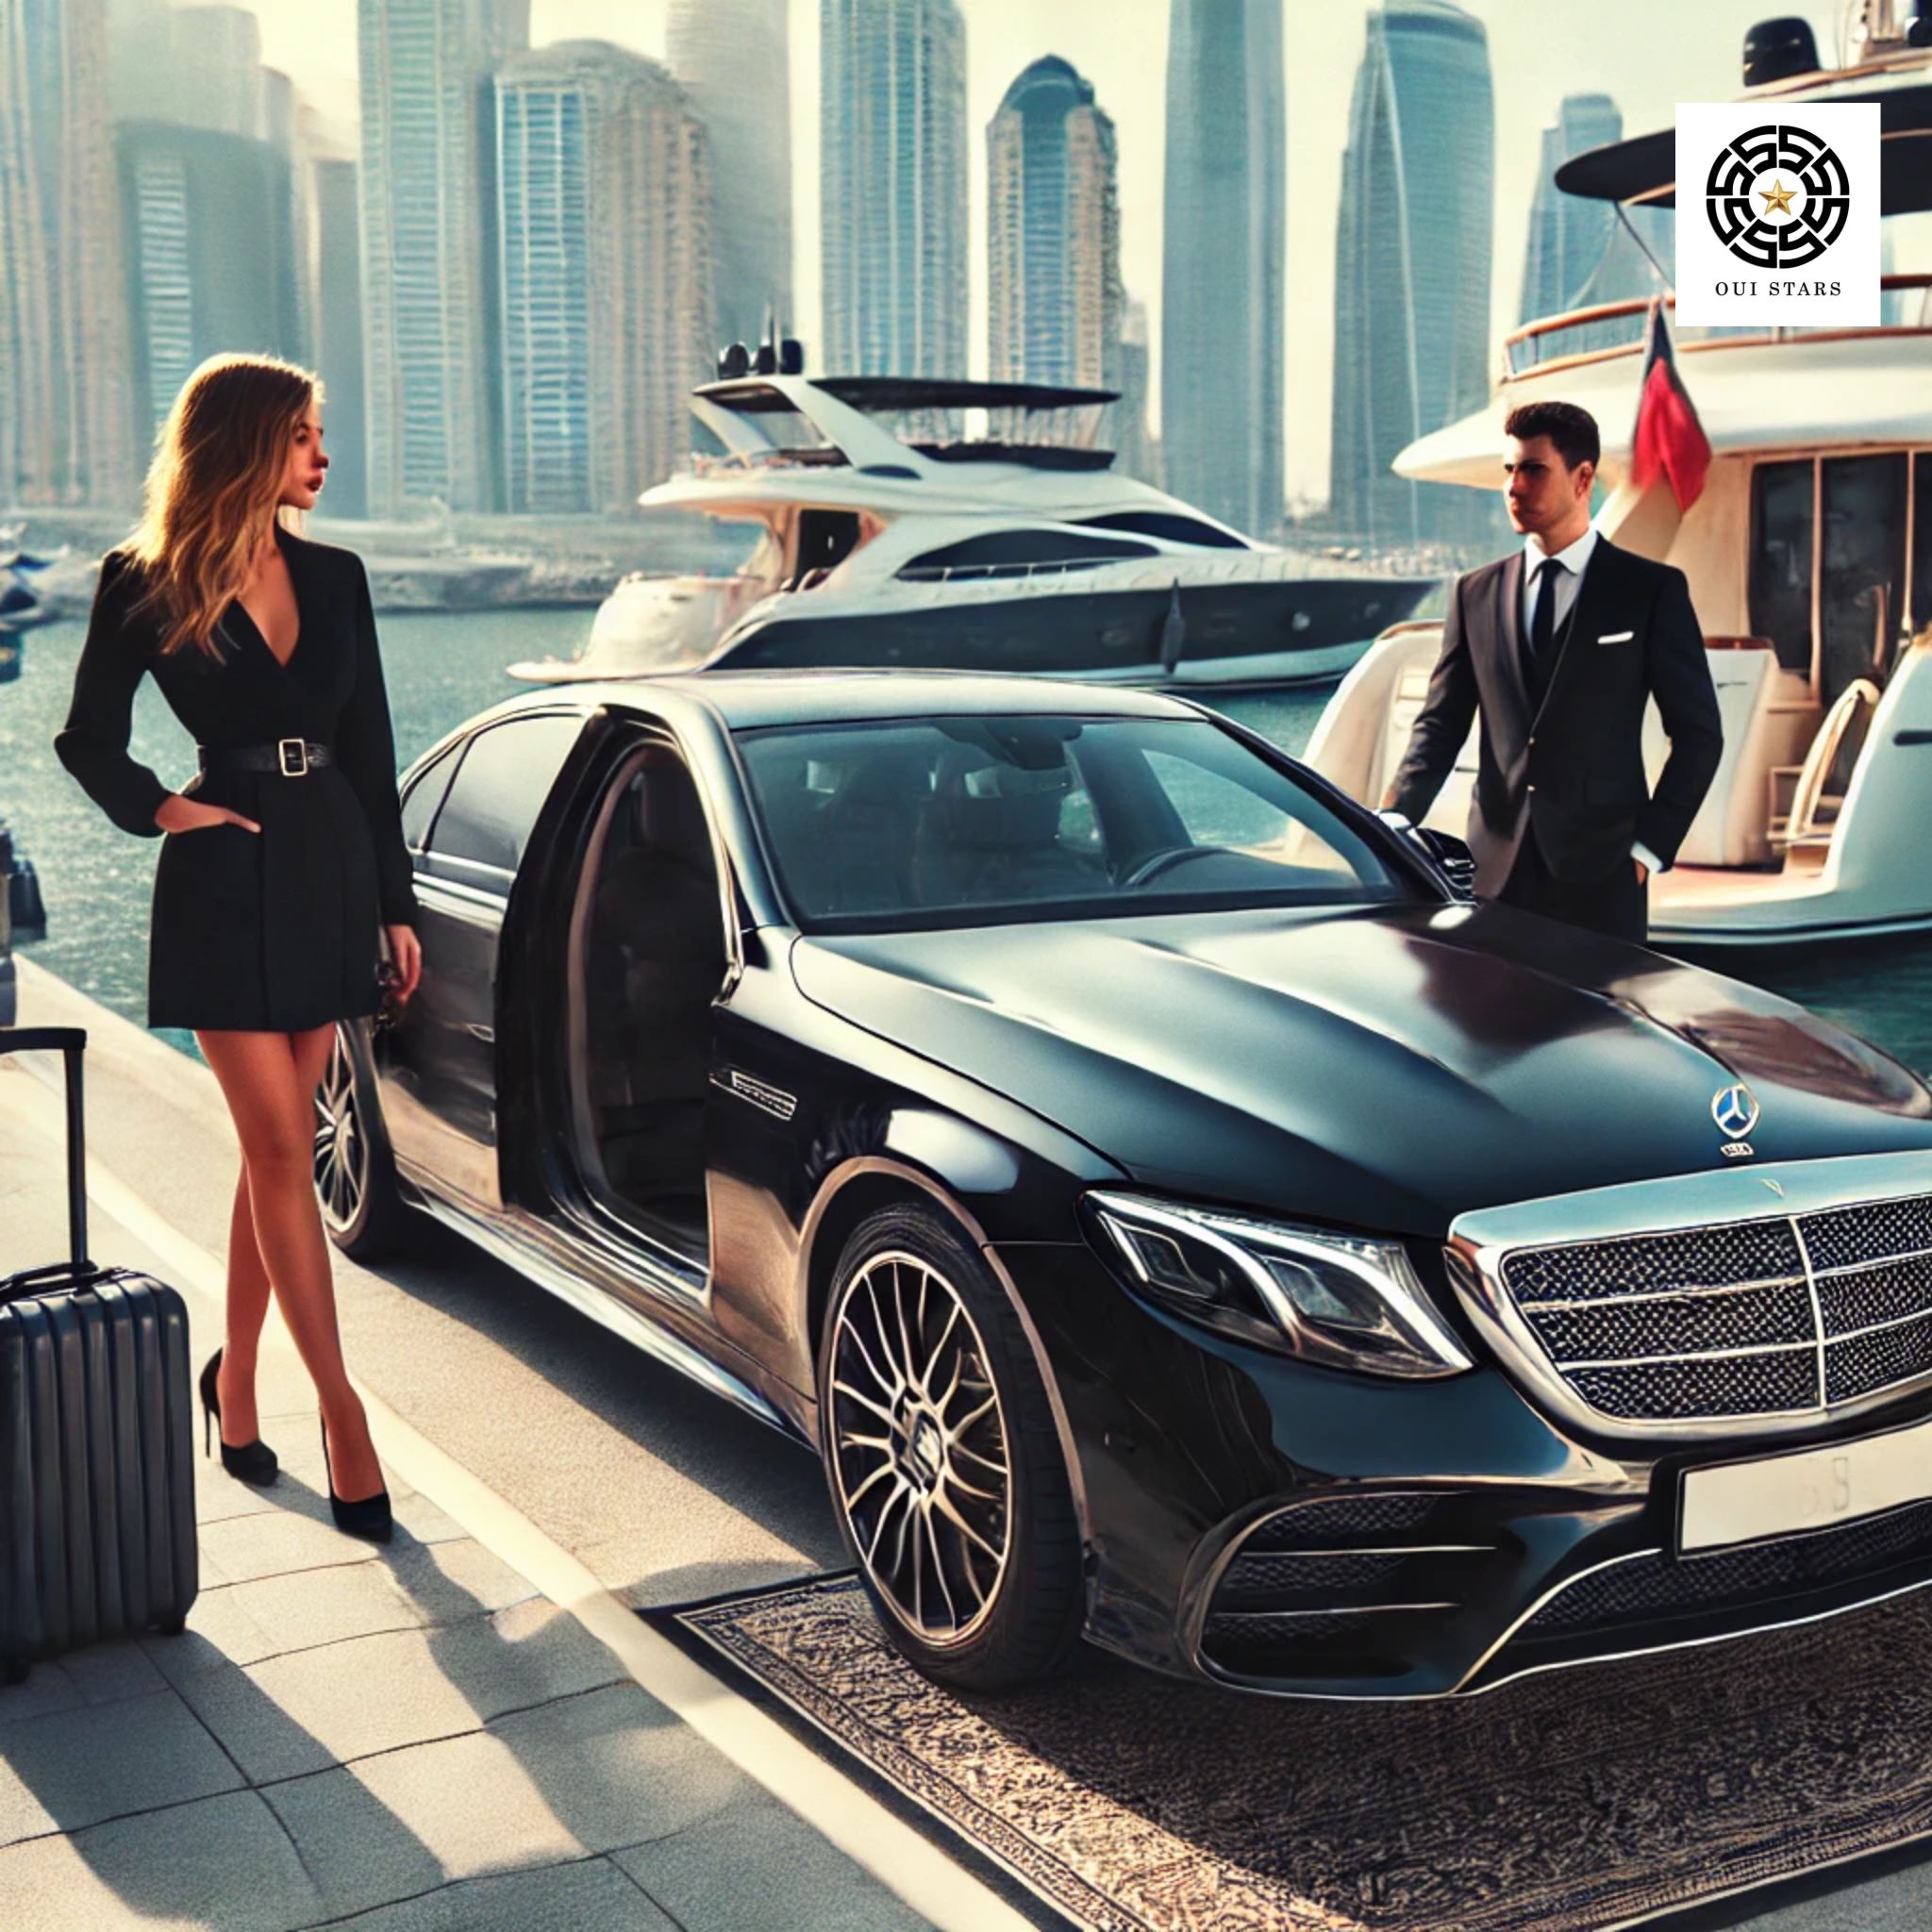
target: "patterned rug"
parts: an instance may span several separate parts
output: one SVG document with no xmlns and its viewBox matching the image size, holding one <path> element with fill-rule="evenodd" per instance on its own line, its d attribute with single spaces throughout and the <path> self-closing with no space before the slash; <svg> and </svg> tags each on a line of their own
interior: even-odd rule
<svg viewBox="0 0 1932 1932">
<path fill-rule="evenodd" d="M 1932 1607 L 1924 1592 L 1821 1624 L 1643 1659 L 1534 1676 L 1466 1702 L 1346 1707 L 1249 1698 L 1166 1680 L 1089 1652 L 1071 1678 L 1012 1698 L 968 1700 L 927 1683 L 888 1646 L 857 1582 L 847 1574 L 652 1615 L 714 1665 L 720 1656 L 1075 1925 L 1111 1932 L 1603 1932 L 1903 1844 L 1932 1830 Z"/>
</svg>

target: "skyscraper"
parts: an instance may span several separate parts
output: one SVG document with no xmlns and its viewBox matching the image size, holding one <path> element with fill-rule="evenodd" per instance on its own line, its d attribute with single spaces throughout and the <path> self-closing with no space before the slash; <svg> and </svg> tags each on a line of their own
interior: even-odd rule
<svg viewBox="0 0 1932 1932">
<path fill-rule="evenodd" d="M 1167 74 L 1161 402 L 1162 445 L 1168 488 L 1240 528 L 1266 535 L 1283 516 L 1283 283 L 1286 248 L 1286 122 L 1281 0 L 1172 0 Z"/>
<path fill-rule="evenodd" d="M 353 158 L 323 153 L 311 162 L 316 220 L 316 305 L 313 317 L 315 364 L 325 384 L 325 431 L 331 460 L 323 507 L 326 514 L 358 519 L 368 514 L 368 468 L 358 171 Z"/>
<path fill-rule="evenodd" d="M 1622 115 L 1609 96 L 1593 93 L 1564 97 L 1556 125 L 1542 131 L 1541 165 L 1530 216 L 1520 314 L 1523 321 L 1559 314 L 1569 309 L 1649 296 L 1657 291 L 1660 279 L 1644 254 L 1646 246 L 1667 273 L 1672 262 L 1673 221 L 1670 210 L 1646 208 L 1626 211 L 1641 245 L 1609 202 L 1565 194 L 1555 186 L 1556 170 L 1578 153 L 1622 140 Z M 1588 331 L 1565 331 L 1561 341 L 1566 352 L 1595 344 Z M 1630 341 L 1634 334 L 1628 323 L 1607 323 L 1607 341 Z"/>
<path fill-rule="evenodd" d="M 1493 108 L 1486 29 L 1450 0 L 1389 0 L 1367 16 L 1367 45 L 1355 83 L 1338 225 L 1330 514 L 1341 530 L 1369 544 L 1398 547 L 1434 541 L 1467 541 L 1489 524 L 1490 506 L 1454 486 L 1418 485 L 1393 475 L 1390 464 L 1407 442 L 1482 405 L 1488 398 L 1493 158 Z"/>
<path fill-rule="evenodd" d="M 671 0 L 667 31 L 668 63 L 694 104 L 708 132 L 713 190 L 710 233 L 714 268 L 714 304 L 720 342 L 758 341 L 768 308 L 774 310 L 781 333 L 794 332 L 788 0 Z"/>
<path fill-rule="evenodd" d="M 824 367 L 828 373 L 959 378 L 967 374 L 969 209 L 965 113 L 965 27 L 955 0 L 822 0 L 821 120 Z"/>
<path fill-rule="evenodd" d="M 119 124 L 117 144 L 126 224 L 127 276 L 133 320 L 136 404 L 143 438 L 158 430 L 190 373 L 207 357 L 226 351 L 295 356 L 302 337 L 288 159 L 271 142 L 249 136 L 171 123 L 140 121 Z"/>
<path fill-rule="evenodd" d="M 37 505 L 94 503 L 126 508 L 136 482 L 125 296 L 121 256 L 122 219 L 108 119 L 105 0 L 0 0 L 0 498 Z"/>
<path fill-rule="evenodd" d="M 1126 301 L 1121 344 L 1120 401 L 1113 407 L 1112 439 L 1116 454 L 1115 470 L 1159 488 L 1163 482 L 1160 447 L 1152 435 L 1150 419 L 1151 377 L 1148 320 L 1144 304 L 1136 298 Z"/>
<path fill-rule="evenodd" d="M 992 380 L 1119 388 L 1123 291 L 1119 267 L 1119 217 L 1114 124 L 1095 104 L 1092 87 L 1064 59 L 1047 56 L 1033 62 L 1012 82 L 988 127 L 989 373 Z"/>
<path fill-rule="evenodd" d="M 528 0 L 358 0 L 363 274 L 371 506 L 375 515 L 394 514 L 408 500 L 439 499 L 453 509 L 488 508 L 494 503 L 497 445 L 493 125 L 489 109 L 491 76 L 505 58 L 528 42 Z"/>
<path fill-rule="evenodd" d="M 564 42 L 516 56 L 500 70 L 495 84 L 501 225 L 507 508 L 516 512 L 624 512 L 691 447 L 686 429 L 689 391 L 710 372 L 712 266 L 708 237 L 711 192 L 704 128 L 689 98 L 663 66 L 605 42 Z"/>
</svg>

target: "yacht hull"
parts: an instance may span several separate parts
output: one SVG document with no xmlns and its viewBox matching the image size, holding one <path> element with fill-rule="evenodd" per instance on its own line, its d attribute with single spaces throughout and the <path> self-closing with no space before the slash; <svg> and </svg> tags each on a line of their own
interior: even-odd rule
<svg viewBox="0 0 1932 1932">
<path fill-rule="evenodd" d="M 1002 583 L 985 596 L 961 595 L 958 584 L 922 602 L 844 609 L 830 601 L 808 613 L 795 608 L 810 591 L 770 599 L 747 614 L 697 666 L 644 625 L 629 637 L 601 620 L 582 658 L 566 663 L 515 665 L 512 674 L 530 681 L 562 681 L 690 670 L 863 668 L 1018 674 L 1159 687 L 1262 687 L 1326 679 L 1344 674 L 1386 625 L 1406 619 L 1435 585 L 1432 579 L 1338 576 L 1184 583 L 1177 599 L 1172 584 L 1076 588 L 1063 582 L 1031 596 Z"/>
</svg>

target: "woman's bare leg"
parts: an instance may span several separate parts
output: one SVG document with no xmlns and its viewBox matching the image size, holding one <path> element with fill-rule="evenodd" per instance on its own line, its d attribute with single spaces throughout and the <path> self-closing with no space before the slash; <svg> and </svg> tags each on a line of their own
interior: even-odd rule
<svg viewBox="0 0 1932 1932">
<path fill-rule="evenodd" d="M 196 1039 L 225 1094 L 241 1143 L 257 1245 L 288 1329 L 315 1384 L 327 1434 L 331 1474 L 337 1494 L 349 1501 L 373 1495 L 384 1483 L 360 1401 L 349 1383 L 341 1348 L 327 1244 L 313 1190 L 313 1091 L 324 1072 L 333 1028 L 325 1026 L 297 1033 L 226 1031 L 197 1032 Z"/>
<path fill-rule="evenodd" d="M 231 1215 L 227 1266 L 225 1338 L 217 1379 L 223 1441 L 240 1447 L 253 1441 L 260 1432 L 255 1387 L 259 1341 L 272 1292 L 269 1274 L 260 1255 L 254 1225 L 246 1160 L 241 1165 Z"/>
</svg>

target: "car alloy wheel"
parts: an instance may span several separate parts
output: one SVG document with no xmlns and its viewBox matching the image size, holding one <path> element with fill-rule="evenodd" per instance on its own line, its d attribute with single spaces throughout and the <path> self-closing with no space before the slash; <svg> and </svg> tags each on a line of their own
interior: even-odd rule
<svg viewBox="0 0 1932 1932">
<path fill-rule="evenodd" d="M 1040 1369 L 1007 1289 L 948 1215 L 908 1203 L 878 1209 L 857 1225 L 841 1254 L 821 1325 L 817 1371 L 821 1449 L 842 1537 L 891 1642 L 935 1680 L 981 1691 L 1006 1690 L 1057 1671 L 1077 1646 L 1086 1605 L 1081 1540 L 1065 1457 Z"/>
<path fill-rule="evenodd" d="M 391 1158 L 358 1066 L 362 1063 L 350 1029 L 357 1023 L 341 1023 L 337 1026 L 328 1062 L 314 1093 L 313 1184 L 324 1227 L 334 1246 L 356 1259 L 374 1259 L 407 1246 L 413 1229 L 413 1216 L 398 1192 Z"/>
<path fill-rule="evenodd" d="M 325 1075 L 315 1093 L 314 1183 L 321 1209 L 329 1231 L 339 1234 L 356 1225 L 368 1192 L 368 1145 L 357 1104 L 354 1070 L 343 1031 L 338 1025 Z"/>
<path fill-rule="evenodd" d="M 943 1648 L 967 1639 L 985 1621 L 1007 1569 L 1011 1530 L 1011 1471 L 998 1393 L 985 1367 L 984 1344 L 957 1291 L 933 1267 L 908 1252 L 888 1252 L 873 1257 L 847 1282 L 834 1321 L 832 1394 L 835 1480 L 871 1582 L 904 1624 L 925 1643 Z"/>
</svg>

